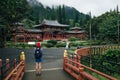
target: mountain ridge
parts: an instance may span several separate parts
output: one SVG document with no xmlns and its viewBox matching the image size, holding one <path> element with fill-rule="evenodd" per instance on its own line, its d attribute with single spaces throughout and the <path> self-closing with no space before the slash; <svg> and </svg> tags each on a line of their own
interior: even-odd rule
<svg viewBox="0 0 120 80">
<path fill-rule="evenodd" d="M 87 22 L 87 18 L 89 21 L 90 16 L 87 14 L 82 13 L 78 11 L 78 10 L 73 7 L 68 6 L 64 5 L 52 6 L 52 8 L 48 6 L 46 6 L 40 2 L 36 0 L 28 0 L 29 3 L 31 7 L 30 15 L 33 16 L 36 21 L 36 24 L 40 23 L 43 19 L 53 20 L 57 20 L 56 19 L 61 23 L 65 23 L 69 24 L 74 22 L 74 24 L 70 26 L 75 26 L 76 23 L 79 23 L 77 24 L 82 25 Z M 72 22 L 69 21 L 72 20 Z"/>
</svg>

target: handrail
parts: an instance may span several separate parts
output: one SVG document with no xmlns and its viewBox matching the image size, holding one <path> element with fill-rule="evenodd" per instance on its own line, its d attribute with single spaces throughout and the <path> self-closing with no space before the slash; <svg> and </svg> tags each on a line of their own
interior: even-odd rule
<svg viewBox="0 0 120 80">
<path fill-rule="evenodd" d="M 12 76 L 16 74 L 19 75 L 22 73 L 16 73 L 19 72 L 23 71 L 25 67 L 24 64 L 24 62 L 22 61 L 12 70 L 4 80 L 10 80 L 8 79 L 12 78 Z M 14 80 L 18 80 L 18 76 L 17 78 Z M 21 70 L 22 71 L 20 71 L 20 70 Z"/>
<path fill-rule="evenodd" d="M 11 72 L 10 71 L 4 79 L 5 80 L 22 80 L 25 70 L 25 57 L 24 52 L 21 52 L 20 58 L 20 62 L 17 66 L 15 63 L 14 67 Z M 13 62 L 16 63 L 16 62 L 17 61 Z M 8 63 L 9 65 L 9 62 Z"/>
<path fill-rule="evenodd" d="M 67 56 L 67 51 L 64 51 L 64 58 L 63 62 L 64 60 L 63 65 L 63 69 L 69 73 L 71 75 L 78 80 L 84 80 L 84 78 L 87 78 L 89 80 L 99 80 L 99 79 L 88 73 L 83 70 L 86 69 L 90 70 L 90 71 L 102 76 L 110 80 L 117 80 L 117 79 L 113 77 L 108 75 L 96 70 L 91 68 L 84 65 L 79 62 L 77 62 L 81 59 L 77 60 L 75 58 L 79 59 L 78 58 L 73 56 L 73 58 L 70 57 L 69 59 Z"/>
<path fill-rule="evenodd" d="M 65 65 L 69 66 L 70 69 L 71 69 L 71 70 L 69 70 L 69 69 L 64 69 L 68 72 L 74 77 L 78 80 L 79 80 L 80 77 L 78 76 L 83 76 L 83 77 L 88 79 L 91 80 L 99 80 L 97 78 L 91 75 L 84 71 L 80 71 L 82 70 L 80 68 L 82 67 L 80 67 L 78 68 L 68 63 Z M 78 75 L 74 73 L 73 72 L 74 71 L 77 72 L 80 74 Z M 73 71 L 72 70 L 71 72 L 72 69 Z"/>
<path fill-rule="evenodd" d="M 82 67 L 90 70 L 91 71 L 96 73 L 100 75 L 105 77 L 106 78 L 110 79 L 111 80 L 118 80 L 115 78 L 110 76 L 99 71 L 89 67 L 82 64 L 74 61 L 70 59 L 67 58 L 68 61 L 72 61 L 71 62 L 76 64 L 80 66 L 78 67 Z M 75 67 L 75 66 L 74 65 L 74 67 Z"/>
</svg>

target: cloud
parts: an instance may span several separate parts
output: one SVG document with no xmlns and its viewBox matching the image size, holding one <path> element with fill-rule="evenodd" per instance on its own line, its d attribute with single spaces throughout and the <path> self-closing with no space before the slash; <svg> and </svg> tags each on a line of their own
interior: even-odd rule
<svg viewBox="0 0 120 80">
<path fill-rule="evenodd" d="M 103 0 L 105 1 L 101 0 L 39 0 L 39 2 L 41 2 L 43 4 L 51 7 L 53 5 L 64 5 L 62 4 L 76 8 L 79 12 L 82 12 L 86 14 L 89 12 L 90 12 L 93 14 L 91 15 L 98 16 L 110 10 L 111 9 L 117 8 L 116 7 L 117 5 L 120 6 L 120 0 Z"/>
</svg>

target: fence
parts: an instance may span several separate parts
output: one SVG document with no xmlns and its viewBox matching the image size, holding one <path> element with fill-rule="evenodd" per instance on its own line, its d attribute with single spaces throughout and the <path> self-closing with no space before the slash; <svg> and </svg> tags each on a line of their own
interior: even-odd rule
<svg viewBox="0 0 120 80">
<path fill-rule="evenodd" d="M 116 49 L 120 49 L 120 46 L 116 45 L 105 45 L 103 46 L 93 46 L 89 47 L 81 48 L 77 50 L 76 49 L 76 53 L 82 56 L 91 55 L 89 54 L 94 55 L 100 55 L 104 54 L 105 51 L 109 49 L 113 49 L 112 50 Z"/>
<path fill-rule="evenodd" d="M 67 51 L 65 49 L 64 56 L 63 69 L 71 75 L 77 80 L 85 80 L 83 79 L 92 80 L 100 80 L 87 72 L 85 71 L 88 70 L 90 71 L 88 72 L 94 73 L 92 72 L 96 73 L 96 74 L 101 76 L 109 80 L 117 80 L 117 79 L 108 75 L 96 70 L 91 68 L 84 65 L 79 62 L 81 57 L 77 55 L 72 56 L 68 57 Z"/>
<path fill-rule="evenodd" d="M 4 62 L 2 61 L 2 59 L 0 59 L 0 79 L 3 80 L 12 71 L 12 69 L 14 69 L 19 62 L 20 61 L 15 59 L 10 61 L 9 59 L 6 59 L 6 61 Z M 4 63 L 5 63 L 5 64 Z M 3 65 L 2 65 L 3 64 Z"/>
<path fill-rule="evenodd" d="M 9 59 L 6 59 L 6 63 L 4 64 L 3 65 L 4 61 L 3 63 L 2 59 L 0 59 L 0 80 L 22 80 L 23 74 L 24 76 L 25 62 L 25 57 L 22 51 L 20 58 L 20 60 L 16 60 L 16 59 L 10 61 Z"/>
<path fill-rule="evenodd" d="M 94 46 L 90 48 L 90 53 L 93 55 L 100 55 L 104 54 L 105 51 L 109 49 L 113 49 L 112 50 L 116 49 L 120 49 L 120 46 L 116 45 L 106 45 L 104 46 Z"/>
<path fill-rule="evenodd" d="M 90 64 L 92 64 L 92 68 L 99 70 L 107 74 L 111 75 L 116 74 L 120 74 L 120 67 L 119 69 L 120 63 L 119 62 L 115 62 L 112 60 L 107 61 L 107 63 L 110 63 L 108 65 L 110 66 L 106 66 L 105 60 L 104 62 L 103 60 L 102 62 L 101 57 L 105 52 L 105 51 L 111 49 L 111 50 L 120 49 L 120 46 L 116 45 L 111 46 L 105 45 L 107 46 L 96 46 L 89 48 L 84 48 L 84 49 L 89 50 L 87 54 L 87 56 L 82 56 L 81 59 L 81 63 L 85 65 L 90 66 Z M 82 53 L 83 55 L 84 51 L 82 51 L 82 49 L 78 49 L 80 50 L 75 51 L 81 54 Z M 111 67 L 111 63 L 113 68 L 113 65 L 116 65 L 114 66 L 115 68 L 116 69 L 111 68 L 110 65 Z"/>
</svg>

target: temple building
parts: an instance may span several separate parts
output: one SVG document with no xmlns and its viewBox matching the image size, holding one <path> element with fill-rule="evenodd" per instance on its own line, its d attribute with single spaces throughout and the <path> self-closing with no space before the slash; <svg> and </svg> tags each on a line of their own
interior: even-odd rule
<svg viewBox="0 0 120 80">
<path fill-rule="evenodd" d="M 33 41 L 37 41 L 52 40 L 65 40 L 70 38 L 73 37 L 79 38 L 81 40 L 85 40 L 86 38 L 86 32 L 79 27 L 74 27 L 69 30 L 69 25 L 61 24 L 56 20 L 46 20 L 44 19 L 42 23 L 38 25 L 33 26 L 33 29 L 26 29 L 22 26 L 24 25 L 17 25 L 16 29 L 14 29 L 12 33 L 13 39 L 15 42 L 24 42 Z"/>
<path fill-rule="evenodd" d="M 81 30 L 83 29 L 79 27 L 74 27 L 72 28 L 68 31 L 66 31 L 66 38 L 68 39 L 72 37 L 75 37 L 81 40 L 85 40 L 86 38 L 86 31 L 85 30 Z"/>
</svg>

